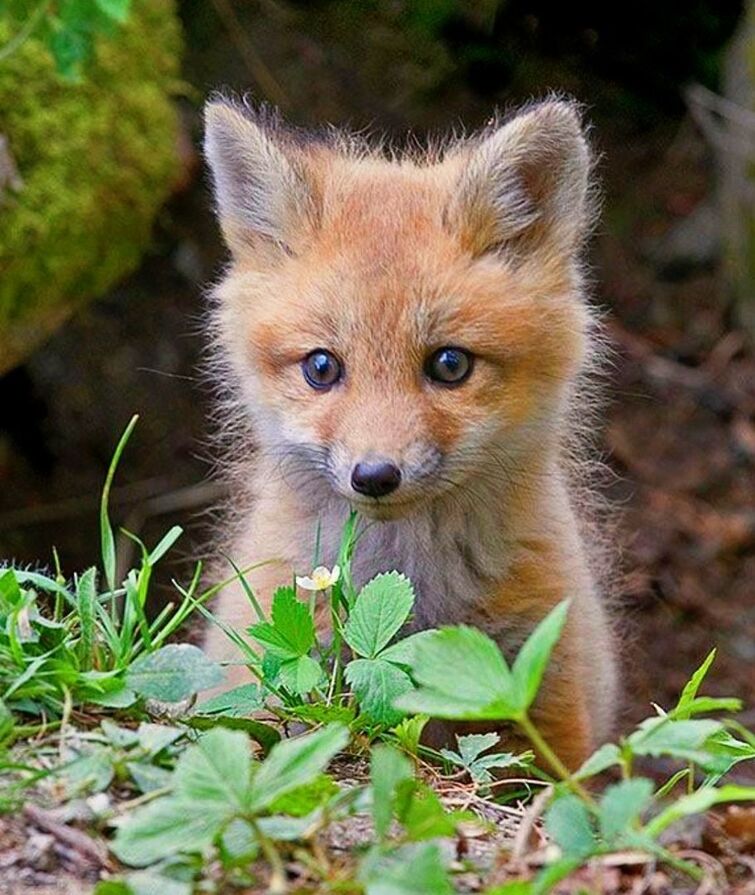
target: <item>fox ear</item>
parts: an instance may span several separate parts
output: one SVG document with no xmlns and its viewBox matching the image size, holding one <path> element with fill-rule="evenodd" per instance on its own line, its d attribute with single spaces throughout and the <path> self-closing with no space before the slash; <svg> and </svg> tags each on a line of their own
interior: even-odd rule
<svg viewBox="0 0 755 895">
<path fill-rule="evenodd" d="M 234 255 L 248 248 L 278 248 L 292 255 L 314 219 L 313 189 L 307 178 L 304 155 L 296 146 L 287 146 L 278 123 L 223 100 L 213 100 L 206 104 L 204 149 L 213 177 L 218 215 L 225 239 Z"/>
<path fill-rule="evenodd" d="M 571 253 L 579 247 L 589 216 L 588 183 L 591 163 L 589 150 L 575 104 L 561 101 L 545 101 L 461 148 L 450 160 L 460 167 L 446 217 L 449 224 L 460 235 L 465 247 L 475 255 L 506 246 L 534 251 L 541 247 Z"/>
</svg>

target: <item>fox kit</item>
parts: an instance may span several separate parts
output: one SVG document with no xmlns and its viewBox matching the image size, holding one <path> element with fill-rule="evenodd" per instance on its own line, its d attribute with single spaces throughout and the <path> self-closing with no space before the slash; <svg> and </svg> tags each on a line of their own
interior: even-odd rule
<svg viewBox="0 0 755 895">
<path fill-rule="evenodd" d="M 414 623 L 417 628 L 464 623 L 484 629 L 510 658 L 555 603 L 571 597 L 569 619 L 532 713 L 547 738 L 572 768 L 610 733 L 615 696 L 614 646 L 570 479 L 567 436 L 580 414 L 579 385 L 596 354 L 593 318 L 583 295 L 580 252 L 591 218 L 589 150 L 575 105 L 551 98 L 477 134 L 417 155 L 386 153 L 345 135 L 306 136 L 286 127 L 274 116 L 220 98 L 207 104 L 205 149 L 213 177 L 219 220 L 233 260 L 215 292 L 214 333 L 234 450 L 228 552 L 239 565 L 271 560 L 248 576 L 263 603 L 296 572 L 310 569 L 318 531 L 323 563 L 333 565 L 342 528 L 351 508 L 372 521 L 358 546 L 353 569 L 357 586 L 383 570 L 398 569 L 412 580 L 417 594 Z M 223 590 L 214 611 L 227 624 L 242 630 L 254 621 L 240 587 Z M 214 626 L 207 635 L 207 648 L 216 659 L 239 662 L 231 642 Z M 230 676 L 247 672 L 237 663 Z"/>
</svg>

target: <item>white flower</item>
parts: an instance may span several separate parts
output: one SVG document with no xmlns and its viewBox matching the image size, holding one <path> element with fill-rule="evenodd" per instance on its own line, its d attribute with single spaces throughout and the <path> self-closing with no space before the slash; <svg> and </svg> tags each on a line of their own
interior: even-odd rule
<svg viewBox="0 0 755 895">
<path fill-rule="evenodd" d="M 296 576 L 296 584 L 301 588 L 312 591 L 322 591 L 331 587 L 338 581 L 340 574 L 340 568 L 336 564 L 331 571 L 325 566 L 319 566 L 312 571 L 311 576 Z"/>
</svg>

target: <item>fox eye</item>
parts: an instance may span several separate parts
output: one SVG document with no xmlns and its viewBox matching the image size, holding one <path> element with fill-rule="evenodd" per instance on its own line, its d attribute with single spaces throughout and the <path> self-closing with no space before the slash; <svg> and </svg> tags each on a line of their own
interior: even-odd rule
<svg viewBox="0 0 755 895">
<path fill-rule="evenodd" d="M 342 368 L 336 357 L 331 353 L 322 349 L 317 349 L 306 356 L 302 362 L 303 375 L 308 384 L 313 388 L 321 390 L 327 389 L 339 381 L 342 375 Z"/>
<path fill-rule="evenodd" d="M 431 381 L 442 385 L 453 386 L 460 384 L 467 379 L 473 368 L 473 356 L 463 349 L 447 346 L 439 349 L 429 356 L 425 365 L 425 373 Z"/>
</svg>

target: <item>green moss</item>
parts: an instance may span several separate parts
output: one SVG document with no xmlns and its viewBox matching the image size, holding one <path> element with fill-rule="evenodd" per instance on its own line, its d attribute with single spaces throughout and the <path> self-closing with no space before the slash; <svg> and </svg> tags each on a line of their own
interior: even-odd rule
<svg viewBox="0 0 755 895">
<path fill-rule="evenodd" d="M 135 267 L 149 241 L 152 220 L 168 193 L 175 172 L 176 114 L 169 97 L 178 76 L 180 36 L 173 0 L 137 0 L 127 24 L 106 40 L 101 40 L 80 85 L 62 82 L 44 45 L 32 38 L 0 66 L 0 133 L 5 135 L 25 185 L 19 193 L 4 192 L 0 209 L 0 373 L 14 365 L 50 333 L 79 304 L 101 293 Z M 0 22 L 0 46 L 11 37 L 6 25 Z"/>
</svg>

